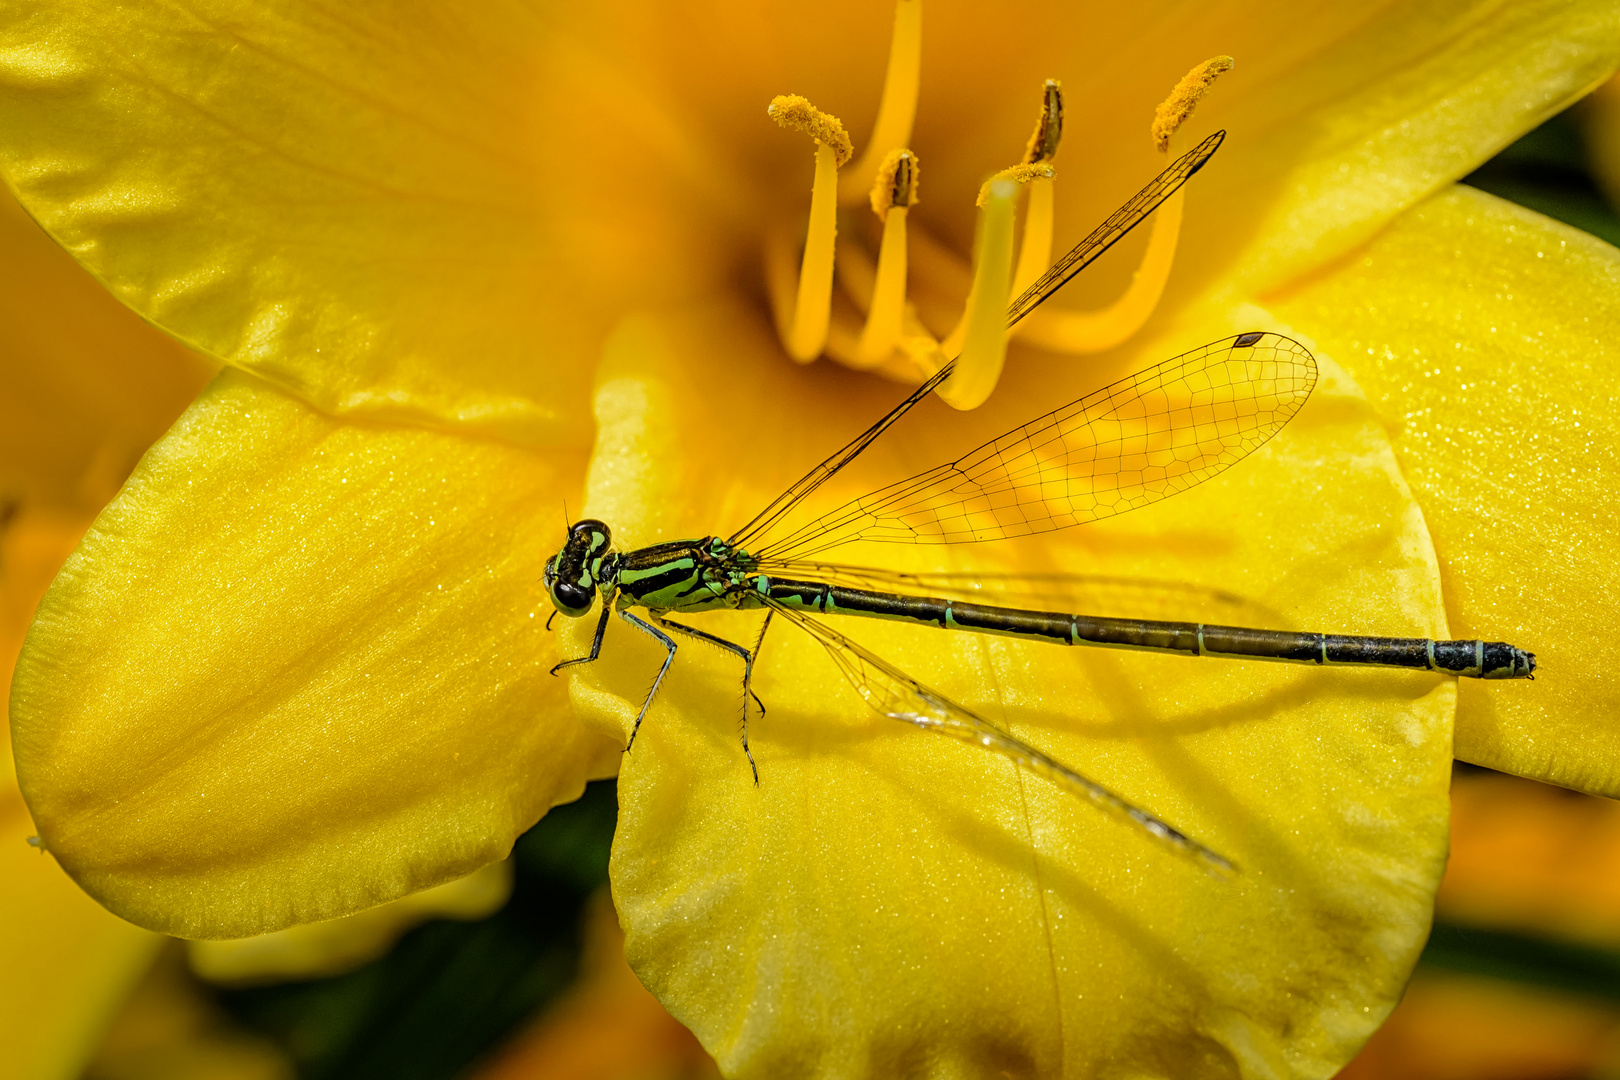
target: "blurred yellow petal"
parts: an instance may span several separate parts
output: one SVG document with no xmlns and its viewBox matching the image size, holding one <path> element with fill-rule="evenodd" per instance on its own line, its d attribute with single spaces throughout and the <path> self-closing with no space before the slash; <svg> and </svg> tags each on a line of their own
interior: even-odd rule
<svg viewBox="0 0 1620 1080">
<path fill-rule="evenodd" d="M 1589 170 L 1612 206 L 1620 207 L 1620 77 L 1612 78 L 1582 102 L 1578 113 Z"/>
<path fill-rule="evenodd" d="M 1387 429 L 1435 540 L 1452 635 L 1512 641 L 1538 656 L 1537 680 L 1531 687 L 1461 686 L 1455 753 L 1465 761 L 1598 794 L 1620 795 L 1620 681 L 1611 662 L 1620 580 L 1620 540 L 1611 515 L 1620 478 L 1620 445 L 1612 431 L 1620 390 L 1620 252 L 1593 237 L 1467 187 L 1456 187 L 1415 208 L 1355 255 L 1274 300 L 1274 310 L 1313 333 L 1363 384 Z"/>
<path fill-rule="evenodd" d="M 177 946 L 164 951 L 124 1004 L 79 1080 L 296 1080 L 295 1066 L 284 1047 L 233 1022 L 217 1002 L 209 999 L 186 971 L 183 955 Z"/>
<path fill-rule="evenodd" d="M 0 418 L 0 498 L 92 515 L 116 490 L 147 445 L 159 436 L 205 384 L 215 366 L 144 322 L 110 295 L 27 217 L 8 192 L 0 191 Z"/>
<path fill-rule="evenodd" d="M 45 1080 L 69 1080 L 78 1076 L 105 1024 L 158 949 L 162 939 L 109 914 L 76 887 L 51 858 L 26 842 L 36 831 L 10 774 L 10 753 L 0 775 L 0 973 L 0 1076 Z M 0 688 L 4 688 L 34 605 L 88 523 L 88 518 L 26 508 L 0 527 Z"/>
<path fill-rule="evenodd" d="M 191 941 L 187 947 L 190 968 L 202 979 L 221 984 L 245 984 L 331 977 L 352 970 L 385 954 L 406 931 L 430 919 L 478 920 L 487 917 L 504 905 L 512 892 L 510 860 L 487 864 L 469 875 L 339 919 L 299 925 L 251 938 Z"/>
<path fill-rule="evenodd" d="M 481 1068 L 471 1073 L 471 1080 L 637 1080 L 659 1077 L 703 1080 L 719 1073 L 690 1032 L 678 1024 L 638 980 L 623 958 L 623 935 L 605 888 L 589 905 L 586 917 L 584 952 L 579 979 L 566 997 L 547 1009 Z"/>
<path fill-rule="evenodd" d="M 891 1074 L 926 1062 L 942 1074 L 1085 1074 L 1103 1065 L 1148 1075 L 1328 1073 L 1349 1056 L 1395 1002 L 1425 937 L 1444 846 L 1454 684 L 1435 676 L 1178 659 L 1102 650 L 1070 650 L 856 620 L 828 620 L 883 656 L 1232 856 L 1245 872 L 1222 881 L 1001 759 L 870 715 L 806 635 L 773 626 L 754 683 L 769 712 L 749 725 L 762 780 L 756 788 L 738 742 L 739 664 L 718 650 L 683 644 L 668 683 L 622 767 L 612 875 L 631 962 L 643 979 L 734 1076 Z M 850 563 L 1159 576 L 1228 588 L 1276 608 L 1297 625 L 1379 633 L 1438 633 L 1441 598 L 1426 535 L 1381 430 L 1359 391 L 1325 357 L 1318 395 L 1279 438 L 1219 479 L 1148 510 L 1055 536 L 944 551 L 877 545 L 847 552 Z M 617 523 L 626 544 L 735 528 L 793 477 L 894 402 L 896 391 L 855 377 L 744 363 L 733 379 L 704 379 L 719 339 L 741 357 L 770 340 L 757 316 L 724 310 L 627 320 L 608 344 L 598 396 L 599 442 L 585 511 Z M 964 416 L 928 406 L 817 497 L 820 506 L 926 467 L 1088 388 L 1101 374 L 1052 370 L 1007 382 L 984 410 Z M 615 622 L 598 663 L 577 670 L 575 702 L 598 727 L 627 733 L 661 650 Z M 751 641 L 758 615 L 720 612 L 690 620 L 736 641 Z M 567 633 L 576 655 L 589 643 L 588 619 Z M 1238 324 L 1278 325 L 1262 311 L 1233 312 Z"/>
<path fill-rule="evenodd" d="M 1453 785 L 1452 849 L 1437 902 L 1438 911 L 1450 922 L 1575 941 L 1610 949 L 1620 948 L 1620 802 L 1581 795 L 1518 778 L 1489 773 L 1460 779 Z"/>
<path fill-rule="evenodd" d="M 1591 999 L 1496 981 L 1427 972 L 1420 973 L 1390 1020 L 1355 1061 L 1339 1074 L 1339 1080 L 1558 1080 L 1569 1077 L 1607 1077 L 1620 1070 L 1620 1012 Z"/>
<path fill-rule="evenodd" d="M 355 911 L 465 874 L 508 853 L 513 839 L 554 803 L 576 798 L 587 778 L 613 772 L 618 748 L 576 727 L 559 682 L 546 674 L 555 652 L 538 579 L 565 497 L 578 489 L 581 461 L 417 429 L 352 425 L 332 420 L 251 378 L 227 372 L 152 451 L 95 525 L 47 595 L 17 667 L 11 702 L 19 777 L 48 848 L 88 892 L 126 919 L 183 937 L 240 937 Z"/>
</svg>

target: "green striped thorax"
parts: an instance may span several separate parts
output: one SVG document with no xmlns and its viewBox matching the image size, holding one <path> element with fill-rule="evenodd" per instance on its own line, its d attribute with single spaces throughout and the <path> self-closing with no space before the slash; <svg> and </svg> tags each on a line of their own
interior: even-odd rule
<svg viewBox="0 0 1620 1080">
<path fill-rule="evenodd" d="M 543 580 L 557 610 L 570 617 L 581 617 L 592 608 L 599 588 L 611 602 L 617 594 L 619 607 L 639 606 L 658 611 L 698 611 L 727 607 L 752 606 L 745 595 L 755 576 L 754 562 L 746 553 L 715 537 L 668 542 L 621 553 L 611 552 L 611 529 L 601 520 L 584 519 L 571 526 L 563 548 L 546 564 Z"/>
</svg>

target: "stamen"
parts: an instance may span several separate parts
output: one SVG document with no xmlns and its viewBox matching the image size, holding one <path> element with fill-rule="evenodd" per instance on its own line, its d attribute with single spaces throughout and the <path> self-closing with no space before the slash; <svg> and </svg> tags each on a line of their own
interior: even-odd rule
<svg viewBox="0 0 1620 1080">
<path fill-rule="evenodd" d="M 1011 281 L 1014 214 L 1019 185 L 1010 178 L 993 180 L 982 195 L 974 281 L 962 321 L 943 347 L 945 357 L 958 353 L 953 346 L 961 341 L 954 374 L 938 388 L 939 396 L 956 409 L 967 410 L 982 404 L 993 390 L 1003 366 L 1007 344 L 1006 309 Z"/>
<path fill-rule="evenodd" d="M 1207 92 L 1218 76 L 1231 69 L 1236 64 L 1232 56 L 1217 56 L 1197 66 L 1186 74 L 1165 101 L 1158 106 L 1151 130 L 1156 148 L 1161 152 L 1167 152 L 1171 136 L 1192 114 L 1198 102 Z"/>
<path fill-rule="evenodd" d="M 1107 351 L 1134 336 L 1152 315 L 1165 290 L 1174 261 L 1184 209 L 1184 191 L 1177 191 L 1155 211 L 1147 248 L 1127 290 L 1112 305 L 1094 312 L 1069 312 L 1047 306 L 1018 325 L 1023 340 L 1042 347 L 1072 353 Z M 1168 154 L 1172 138 L 1219 75 L 1235 66 L 1233 58 L 1221 55 L 1190 70 L 1156 111 L 1151 133 L 1159 150 Z"/>
<path fill-rule="evenodd" d="M 840 201 L 846 205 L 857 203 L 868 191 L 866 178 L 873 176 L 889 152 L 910 143 L 917 105 L 920 81 L 921 19 L 922 0 L 896 0 L 890 55 L 876 123 L 866 149 L 860 161 L 841 178 Z"/>
<path fill-rule="evenodd" d="M 808 228 L 791 317 L 777 305 L 778 330 L 791 357 L 805 363 L 819 355 L 826 343 L 830 316 L 836 234 L 837 169 L 852 156 L 852 145 L 841 123 L 834 117 L 815 108 L 807 99 L 797 95 L 782 95 L 773 100 L 767 113 L 784 127 L 810 135 L 817 143 L 816 166 Z"/>
<path fill-rule="evenodd" d="M 908 149 L 890 152 L 883 162 L 870 195 L 872 209 L 884 222 L 883 236 L 867 320 L 852 359 L 853 367 L 869 367 L 888 359 L 900 338 L 905 305 L 907 277 L 907 245 L 906 222 L 910 206 L 916 202 L 919 173 L 917 159 Z"/>
<path fill-rule="evenodd" d="M 1013 295 L 1020 295 L 1051 266 L 1054 213 L 1054 178 L 1038 178 L 1029 183 L 1018 265 L 1014 274 Z M 1058 80 L 1049 79 L 1045 82 L 1042 112 L 1027 146 L 1024 159 L 1025 163 L 1051 162 L 1061 141 L 1063 109 L 1061 87 Z"/>
</svg>

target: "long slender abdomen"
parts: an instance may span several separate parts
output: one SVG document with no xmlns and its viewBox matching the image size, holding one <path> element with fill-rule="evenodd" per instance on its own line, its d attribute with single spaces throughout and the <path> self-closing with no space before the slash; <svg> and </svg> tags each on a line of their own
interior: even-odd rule
<svg viewBox="0 0 1620 1080">
<path fill-rule="evenodd" d="M 773 601 L 823 613 L 910 622 L 948 629 L 1030 638 L 1057 644 L 1094 646 L 1279 662 L 1385 667 L 1435 671 L 1459 676 L 1496 679 L 1529 677 L 1535 668 L 1535 656 L 1506 643 L 1475 640 L 1443 641 L 1421 638 L 1392 638 L 1268 630 L 1192 623 L 1121 619 L 988 606 L 943 599 L 851 589 L 815 582 L 763 579 Z"/>
</svg>

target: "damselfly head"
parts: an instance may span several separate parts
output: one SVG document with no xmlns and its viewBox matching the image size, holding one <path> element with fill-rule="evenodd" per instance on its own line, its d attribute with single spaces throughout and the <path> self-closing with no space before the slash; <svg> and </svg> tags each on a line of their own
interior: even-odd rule
<svg viewBox="0 0 1620 1080">
<path fill-rule="evenodd" d="M 581 617 L 589 611 L 595 602 L 601 563 L 611 544 L 611 534 L 607 524 L 595 519 L 583 519 L 570 527 L 564 546 L 546 565 L 543 576 L 547 590 L 557 610 L 570 617 Z"/>
</svg>

